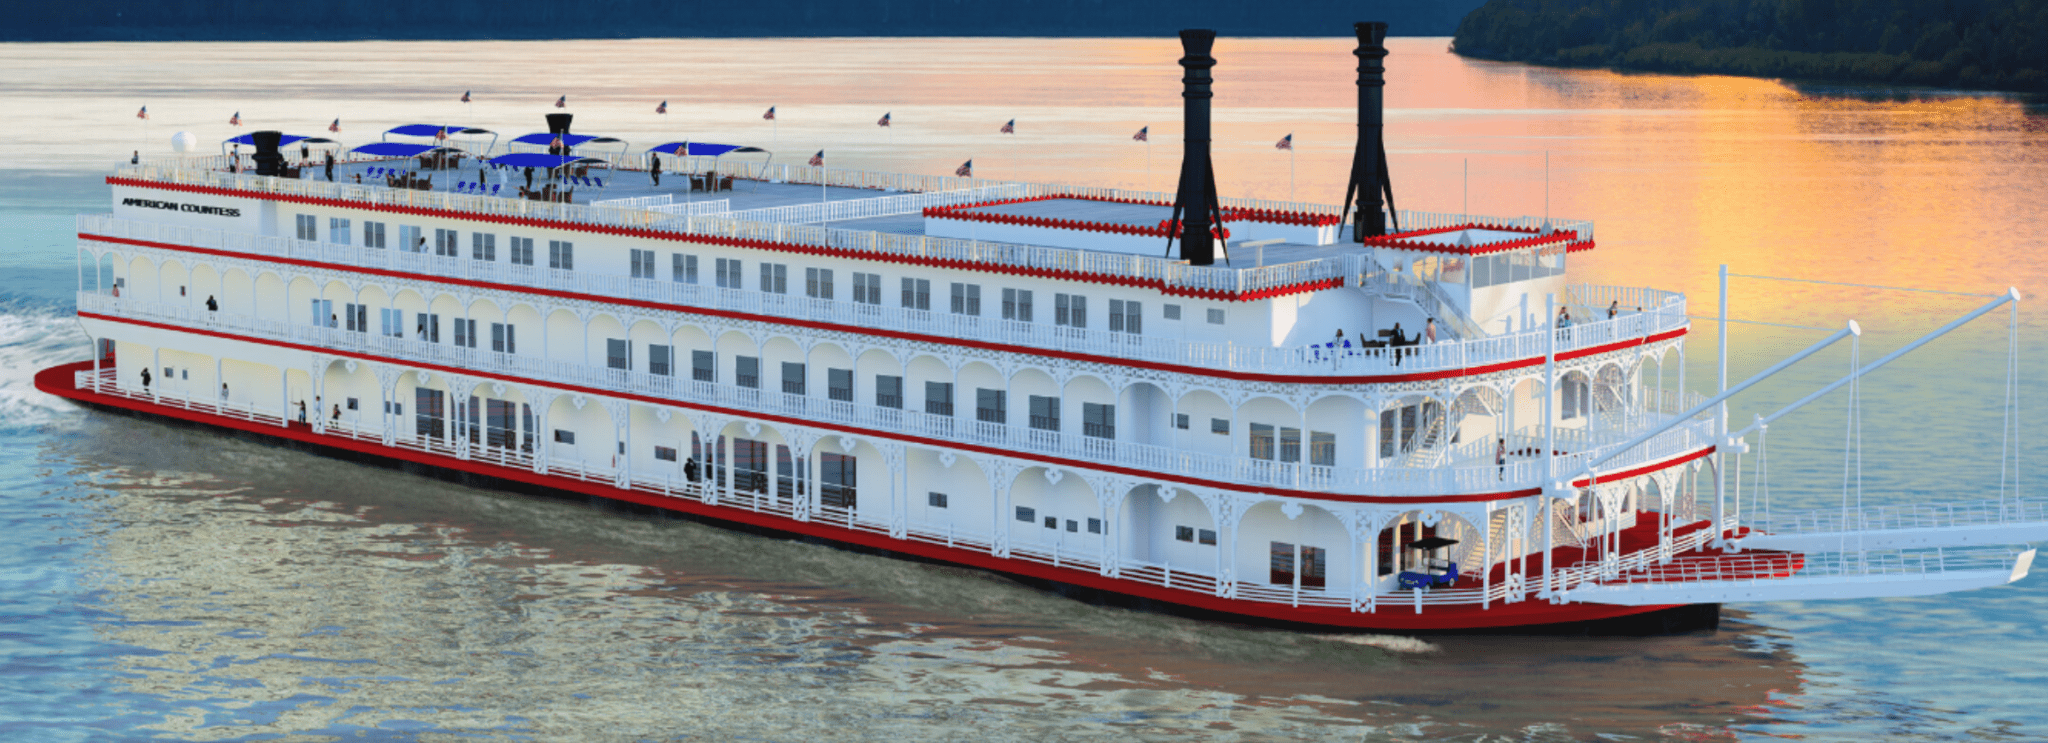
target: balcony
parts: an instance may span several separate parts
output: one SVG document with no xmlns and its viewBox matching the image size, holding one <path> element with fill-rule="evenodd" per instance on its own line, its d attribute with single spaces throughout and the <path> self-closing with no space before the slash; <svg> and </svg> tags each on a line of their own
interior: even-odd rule
<svg viewBox="0 0 2048 743">
<path fill-rule="evenodd" d="M 698 307 L 755 315 L 771 322 L 783 318 L 831 325 L 933 336 L 935 340 L 995 343 L 1039 351 L 1088 354 L 1113 359 L 1236 372 L 1311 377 L 1342 377 L 1446 372 L 1542 358 L 1554 339 L 1559 353 L 1645 338 L 1688 327 L 1684 295 L 1636 287 L 1575 286 L 1570 293 L 1585 302 L 1573 316 L 1604 316 L 1607 299 L 1644 309 L 1559 329 L 1541 329 L 1394 349 L 1253 346 L 1153 336 L 991 318 L 612 275 L 604 275 L 386 249 L 377 249 L 120 219 L 105 215 L 80 215 L 77 229 L 86 240 L 99 236 L 243 253 L 255 258 L 284 258 L 431 277 L 502 284 L 508 291 L 537 288 L 587 295 L 597 301 L 614 297 L 675 306 L 682 313 Z M 1418 292 L 1418 288 L 1360 272 L 1354 284 L 1397 296 Z"/>
<path fill-rule="evenodd" d="M 886 431 L 1003 451 L 1047 456 L 1095 465 L 1237 485 L 1341 494 L 1423 497 L 1536 488 L 1542 477 L 1541 459 L 1512 461 L 1502 469 L 1485 457 L 1463 459 L 1435 467 L 1335 467 L 1191 452 L 1171 447 L 1111 440 L 1059 431 L 956 419 L 952 416 L 788 394 L 764 393 L 759 389 L 386 336 L 81 292 L 77 296 L 79 311 L 198 328 L 266 341 L 287 342 L 466 370 L 545 385 L 570 386 L 795 419 L 863 431 Z M 1680 425 L 1602 466 L 1604 471 L 1616 471 L 1701 449 L 1711 440 L 1713 420 L 1703 418 Z M 1559 472 L 1574 472 L 1576 463 L 1604 453 L 1615 444 L 1605 443 L 1557 458 Z M 1626 422 L 1637 432 L 1665 418 L 1646 414 Z"/>
</svg>

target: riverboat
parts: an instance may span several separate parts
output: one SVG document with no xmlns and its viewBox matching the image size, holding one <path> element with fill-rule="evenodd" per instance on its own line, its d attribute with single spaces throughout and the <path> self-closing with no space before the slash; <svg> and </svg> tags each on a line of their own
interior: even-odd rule
<svg viewBox="0 0 2048 743">
<path fill-rule="evenodd" d="M 547 130 L 508 139 L 470 125 L 411 124 L 352 149 L 322 138 L 263 131 L 229 140 L 220 156 L 140 159 L 111 176 L 112 212 L 80 216 L 78 317 L 97 353 L 38 374 L 39 388 L 81 403 L 529 488 L 613 499 L 753 528 L 978 568 L 1117 597 L 1257 622 L 1398 631 L 1503 628 L 1609 620 L 1729 602 L 1928 594 L 2009 583 L 2025 575 L 2048 520 L 2042 504 L 2001 493 L 1996 501 L 1746 517 L 1732 463 L 1767 421 L 1731 432 L 1727 397 L 1858 330 L 1853 325 L 1745 383 L 1721 378 L 1713 396 L 1687 391 L 1688 297 L 1666 290 L 1571 283 L 1571 258 L 1596 247 L 1592 222 L 1398 210 L 1380 136 L 1385 25 L 1358 24 L 1360 137 L 1344 202 L 1335 206 L 1222 197 L 1208 156 L 1212 32 L 1184 31 L 1186 147 L 1178 193 L 858 171 L 776 161 L 760 148 L 680 140 L 645 147 L 572 130 L 568 114 L 549 115 Z M 1939 333 L 2019 299 L 2009 291 Z"/>
</svg>

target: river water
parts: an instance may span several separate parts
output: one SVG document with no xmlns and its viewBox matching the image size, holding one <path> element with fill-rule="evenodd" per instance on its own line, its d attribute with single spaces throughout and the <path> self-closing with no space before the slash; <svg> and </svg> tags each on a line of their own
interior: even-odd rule
<svg viewBox="0 0 2048 743">
<path fill-rule="evenodd" d="M 337 117 L 352 144 L 396 124 L 430 120 L 524 133 L 565 94 L 580 129 L 648 143 L 682 138 L 760 144 L 795 162 L 825 148 L 837 166 L 940 174 L 971 158 L 980 177 L 1169 189 L 1178 167 L 1178 47 L 1168 39 L 644 40 L 640 41 L 0 45 L 0 86 L 9 98 L 0 176 L 0 740 L 962 740 L 1726 740 L 1792 736 L 1820 740 L 2015 740 L 2048 738 L 2045 579 L 1941 597 L 1727 606 L 1718 631 L 1655 638 L 1321 635 L 1232 626 L 1081 604 L 980 573 L 865 556 L 577 502 L 490 492 L 181 428 L 84 411 L 31 390 L 33 370 L 86 355 L 73 312 L 73 214 L 108 210 L 103 176 L 133 150 L 164 155 L 174 131 L 211 143 L 236 133 L 225 120 L 312 135 Z M 2048 289 L 2048 112 L 2037 102 L 1972 92 L 1816 88 L 1745 79 L 1641 76 L 1468 61 L 1445 53 L 1445 39 L 1393 39 L 1386 124 L 1397 199 L 1407 209 L 1597 219 L 1599 249 L 1573 257 L 1577 281 L 1683 289 L 1701 317 L 1716 312 L 1714 270 L 1983 294 Z M 1864 387 L 1863 497 L 1867 504 L 1999 498 L 2009 314 L 2002 310 L 1873 376 Z M 1337 202 L 1355 131 L 1349 41 L 1224 39 L 1217 44 L 1216 165 L 1226 195 Z M 1822 329 L 1859 320 L 1865 362 L 1983 302 L 1985 298 L 1737 278 L 1730 307 L 1737 318 Z M 1847 399 L 1839 394 L 1772 426 L 1769 473 L 1775 507 L 1831 507 L 1843 498 Z M 2043 399 L 2044 318 L 2031 300 L 2018 313 L 2021 485 L 2038 476 L 2044 445 L 2026 407 Z M 1737 401 L 1736 416 L 1768 411 L 1847 370 L 1849 350 L 1837 347 Z M 1746 376 L 1825 332 L 1755 324 L 1731 333 L 1733 373 Z M 1713 384 L 1715 326 L 1700 319 L 1684 367 L 1693 390 Z"/>
</svg>

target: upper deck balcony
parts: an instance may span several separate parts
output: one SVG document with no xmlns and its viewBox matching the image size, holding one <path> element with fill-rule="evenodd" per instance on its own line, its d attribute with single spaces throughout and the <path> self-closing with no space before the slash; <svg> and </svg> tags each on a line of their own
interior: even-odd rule
<svg viewBox="0 0 2048 743">
<path fill-rule="evenodd" d="M 1554 337 L 1560 353 L 1649 338 L 1685 328 L 1685 299 L 1679 294 L 1638 288 L 1563 286 L 1561 265 L 1546 275 L 1534 255 L 1591 243 L 1592 225 L 1409 212 L 1395 214 L 1405 232 L 1365 245 L 1344 240 L 1335 207 L 1226 199 L 1244 218 L 1224 224 L 1248 234 L 1281 234 L 1257 249 L 1238 248 L 1231 265 L 1200 267 L 1116 246 L 1060 247 L 928 234 L 933 213 L 986 212 L 1021 203 L 1131 211 L 1156 210 L 1170 195 L 1068 186 L 782 166 L 766 172 L 731 163 L 715 172 L 735 177 L 732 188 L 701 194 L 687 188 L 655 189 L 641 173 L 608 185 L 606 197 L 590 203 L 564 203 L 229 173 L 199 167 L 147 164 L 122 168 L 115 181 L 343 206 L 388 207 L 426 217 L 506 221 L 648 239 L 874 258 L 918 266 L 1155 287 L 1165 295 L 1246 301 L 1292 292 L 1355 288 L 1389 299 L 1409 301 L 1445 323 L 1443 342 L 1389 350 L 1193 340 L 759 293 L 745 290 L 507 264 L 102 217 L 81 217 L 80 233 L 364 267 L 664 304 L 721 310 L 1154 363 L 1260 375 L 1347 378 L 1453 372 L 1543 357 Z M 1581 322 L 1564 332 L 1465 319 L 1487 286 L 1511 279 L 1510 266 L 1554 278 L 1559 299 Z M 1109 237 L 1151 240 L 1127 218 L 1116 222 L 1004 223 L 1083 234 L 1102 223 L 1125 228 Z M 1442 237 L 1481 221 L 1490 228 L 1528 237 L 1478 246 Z M 1617 304 L 1632 310 L 1609 319 L 1605 310 Z M 1532 260 L 1507 260 L 1523 247 Z"/>
</svg>

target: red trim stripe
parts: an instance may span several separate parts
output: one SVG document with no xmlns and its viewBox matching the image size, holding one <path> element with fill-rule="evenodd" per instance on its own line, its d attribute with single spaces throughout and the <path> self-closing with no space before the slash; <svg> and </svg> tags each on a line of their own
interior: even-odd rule
<svg viewBox="0 0 2048 743">
<path fill-rule="evenodd" d="M 603 296 L 448 277 L 424 277 L 432 282 L 666 311 L 676 311 L 737 320 L 761 322 L 819 330 L 982 349 L 999 352 L 1251 382 L 1331 385 L 1374 384 L 1451 379 L 1543 365 L 1544 359 L 1537 357 L 1467 368 L 1408 374 L 1310 376 L 1244 372 L 1103 356 L 1007 344 L 773 316 L 607 296 Z M 395 271 L 97 235 L 80 232 L 79 239 L 303 267 L 324 268 L 413 281 L 422 280 L 421 276 Z M 1681 328 L 1638 339 L 1630 339 L 1558 354 L 1558 360 L 1569 360 L 1668 340 L 1685 335 L 1689 328 Z"/>
<path fill-rule="evenodd" d="M 1310 500 L 1369 503 L 1483 502 L 1514 499 L 1541 493 L 1541 489 L 1433 496 L 1383 496 L 1329 493 L 1228 483 L 1035 454 L 1009 449 L 922 437 L 744 410 L 733 409 L 601 389 L 534 380 L 470 369 L 411 361 L 288 342 L 280 342 L 209 330 L 79 311 L 78 317 L 169 331 L 188 333 L 265 346 L 284 348 L 515 383 L 533 384 L 560 390 L 663 406 L 715 412 L 737 418 L 822 429 L 925 446 L 1030 460 L 1053 466 L 1108 472 L 1146 480 Z M 1651 465 L 1634 470 L 1603 475 L 1603 479 L 1621 479 L 1671 466 L 1666 463 Z M 1680 461 L 1687 461 L 1712 450 L 1709 448 Z"/>
</svg>

